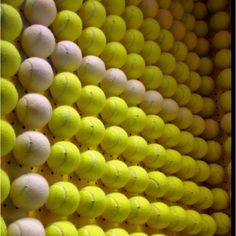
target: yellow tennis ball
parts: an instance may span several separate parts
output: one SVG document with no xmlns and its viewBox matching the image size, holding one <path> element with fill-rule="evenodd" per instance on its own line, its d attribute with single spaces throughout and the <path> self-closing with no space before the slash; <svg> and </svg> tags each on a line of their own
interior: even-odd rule
<svg viewBox="0 0 236 236">
<path fill-rule="evenodd" d="M 223 117 L 222 117 L 220 125 L 223 131 L 229 134 L 231 134 L 231 126 L 232 122 L 231 120 L 232 116 L 231 112 L 226 113 Z"/>
<path fill-rule="evenodd" d="M 79 98 L 77 102 L 77 105 L 80 111 L 84 114 L 88 115 L 92 115 L 94 116 L 101 112 L 106 102 L 106 98 L 104 92 L 98 86 L 92 85 L 88 85 L 86 86 L 85 86 L 81 89 L 81 93 Z"/>
<path fill-rule="evenodd" d="M 191 77 L 191 73 L 193 73 L 195 72 L 195 74 L 200 65 L 200 57 L 194 52 L 188 52 L 188 53 L 185 59 L 185 63 L 188 65 L 190 70 L 192 70 L 192 72 L 191 72 L 190 71 L 190 75 Z"/>
<path fill-rule="evenodd" d="M 160 57 L 158 61 L 157 60 L 157 65 L 161 70 L 163 74 L 167 74 L 167 75 L 171 74 L 174 70 L 176 65 L 176 61 L 174 56 L 171 54 L 166 52 L 162 52 Z"/>
<path fill-rule="evenodd" d="M 194 146 L 194 136 L 189 132 L 185 131 L 181 131 L 179 143 L 178 144 L 178 145 L 174 148 L 182 154 L 188 154 L 193 150 Z"/>
<path fill-rule="evenodd" d="M 144 58 L 146 65 L 150 65 L 155 64 L 158 60 L 161 54 L 161 50 L 159 45 L 156 42 L 152 41 L 145 41 L 144 44 L 142 51 L 140 53 L 143 58 Z"/>
<path fill-rule="evenodd" d="M 231 32 L 229 31 L 224 30 L 216 32 L 212 39 L 212 43 L 214 48 L 220 50 L 226 48 L 230 48 L 231 44 Z"/>
<path fill-rule="evenodd" d="M 205 118 L 210 117 L 213 115 L 216 109 L 216 105 L 214 100 L 210 98 L 206 97 L 203 97 L 203 107 L 200 113 L 201 116 Z"/>
<path fill-rule="evenodd" d="M 122 15 L 122 18 L 125 20 L 127 28 L 132 28 L 136 29 L 140 28 L 141 25 L 143 21 L 143 14 L 140 8 L 136 7 L 138 6 L 131 5 L 126 7 L 125 10 Z"/>
<path fill-rule="evenodd" d="M 80 34 L 81 36 L 82 28 L 83 24 L 79 15 L 72 11 L 68 10 L 62 10 L 57 14 L 55 19 L 52 24 L 52 30 L 55 36 L 58 40 L 69 40 L 74 41 L 79 38 Z"/>
<path fill-rule="evenodd" d="M 222 49 L 216 53 L 214 60 L 215 65 L 220 69 L 230 68 L 231 66 L 231 49 Z"/>
<path fill-rule="evenodd" d="M 57 7 L 58 10 L 68 10 L 76 12 L 80 9 L 81 5 L 82 7 L 83 0 L 74 1 L 72 0 L 67 0 L 59 1 L 61 0 L 56 0 L 55 3 Z"/>
<path fill-rule="evenodd" d="M 206 119 L 205 120 L 205 128 L 202 134 L 200 135 L 205 139 L 213 139 L 218 136 L 220 128 L 219 129 L 219 125 L 218 122 L 212 119 L 208 119 L 210 118 Z"/>
<path fill-rule="evenodd" d="M 202 225 L 202 220 L 201 216 L 197 211 L 193 210 L 186 210 L 188 224 L 186 228 L 185 228 L 183 232 L 191 235 L 195 235 L 199 233 L 201 231 Z"/>
<path fill-rule="evenodd" d="M 201 159 L 207 154 L 208 146 L 206 141 L 202 138 L 198 137 L 194 137 L 194 145 L 192 151 L 191 150 L 190 155 L 194 157 L 196 159 Z"/>
<path fill-rule="evenodd" d="M 187 131 L 191 132 L 194 136 L 198 136 L 198 135 L 202 134 L 205 128 L 205 122 L 203 118 L 201 116 L 197 115 L 193 115 L 193 118 L 191 126 L 188 129 L 187 127 Z"/>
<path fill-rule="evenodd" d="M 225 177 L 225 171 L 223 167 L 215 163 L 211 163 L 213 164 L 209 164 L 210 172 L 210 174 L 207 180 L 206 181 L 208 184 L 212 185 L 216 185 L 220 184 L 224 181 Z"/>
<path fill-rule="evenodd" d="M 168 227 L 171 231 L 178 232 L 179 232 L 185 229 L 188 224 L 187 217 L 187 215 L 186 210 L 179 206 L 171 206 L 169 207 L 171 218 L 170 223 Z"/>
<path fill-rule="evenodd" d="M 182 4 L 182 3 L 178 1 L 174 1 L 170 6 L 170 8 L 169 8 L 172 14 L 174 19 L 178 20 L 182 19 L 182 18 L 184 14 L 184 10 L 183 5 L 185 4 Z"/>
<path fill-rule="evenodd" d="M 207 6 L 209 10 L 209 11 L 214 12 L 215 12 L 225 9 L 226 5 L 227 5 L 227 1 L 223 0 L 208 0 L 207 2 Z"/>
<path fill-rule="evenodd" d="M 166 52 L 170 50 L 172 47 L 174 43 L 174 37 L 172 33 L 171 32 L 171 31 L 165 29 L 161 29 L 160 32 L 160 33 L 157 39 L 158 44 L 159 44 L 162 51 L 162 52 Z"/>
<path fill-rule="evenodd" d="M 197 37 L 206 37 L 208 33 L 209 29 L 208 30 L 208 25 L 205 21 L 201 20 L 197 20 L 199 21 L 196 21 L 194 29 L 194 33 L 195 33 Z M 197 42 L 194 48 L 195 51 L 197 46 L 198 41 L 197 39 Z"/>
<path fill-rule="evenodd" d="M 195 25 L 196 21 L 195 17 L 189 12 L 190 13 L 185 13 L 182 19 L 182 21 L 185 25 L 187 31 L 191 31 L 194 30 Z M 184 4 L 186 7 L 186 2 Z M 190 2 L 189 0 L 188 2 Z"/>
<path fill-rule="evenodd" d="M 191 91 L 192 92 L 198 91 L 196 90 L 200 87 L 201 83 L 201 77 L 198 73 L 194 71 L 190 71 L 189 78 L 188 78 L 186 82 L 185 80 L 185 85 L 188 86 L 188 87 Z"/>
<path fill-rule="evenodd" d="M 140 31 L 141 31 L 146 41 L 147 40 L 156 40 L 158 37 L 160 33 L 160 25 L 158 21 L 152 18 L 145 18 L 142 23 L 140 27 Z"/>
<path fill-rule="evenodd" d="M 201 57 L 200 61 L 200 65 L 198 69 L 198 72 L 199 74 L 204 76 L 209 75 L 212 73 L 213 68 L 213 64 L 211 59 L 207 57 Z M 202 77 L 202 81 L 204 80 Z"/>
<path fill-rule="evenodd" d="M 231 228 L 231 218 L 226 214 L 222 212 L 216 212 L 211 215 L 214 220 L 216 224 L 216 234 L 221 235 L 223 235 L 229 233 Z"/>
<path fill-rule="evenodd" d="M 172 99 L 168 98 L 164 98 L 163 100 L 163 104 L 162 109 L 158 114 L 165 122 L 174 121 L 172 120 L 176 119 L 178 113 L 179 107 L 177 103 Z"/>
<path fill-rule="evenodd" d="M 194 205 L 199 199 L 199 191 L 200 193 L 199 187 L 198 185 L 191 181 L 184 181 L 183 184 L 184 185 L 183 194 L 182 198 L 179 200 L 183 203 L 187 205 Z"/>
<path fill-rule="evenodd" d="M 94 150 L 88 150 L 80 154 L 80 162 L 76 170 L 77 175 L 83 179 L 90 180 L 96 180 L 100 178 L 103 174 L 105 170 L 105 159 L 103 155 L 99 152 Z"/>
<path fill-rule="evenodd" d="M 86 225 L 81 228 L 79 228 L 77 232 L 78 232 L 78 236 L 85 236 L 89 233 L 90 236 L 103 236 L 105 235 L 103 229 L 96 225 L 93 225 L 89 224 L 91 225 Z M 75 235 L 77 235 L 76 233 Z"/>
<path fill-rule="evenodd" d="M 228 90 L 231 89 L 231 68 L 229 68 L 222 70 L 218 75 L 216 81 L 216 83 L 219 87 L 220 88 L 224 90 Z"/>
<path fill-rule="evenodd" d="M 173 96 L 176 92 L 177 88 L 177 82 L 175 78 L 173 76 L 169 75 L 165 75 L 164 74 L 163 79 L 158 89 L 158 90 L 165 98 L 169 98 Z M 163 109 L 165 109 L 164 107 Z"/>
<path fill-rule="evenodd" d="M 14 75 L 18 71 L 21 61 L 21 57 L 17 49 L 14 45 L 7 41 L 3 40 L 1 40 L 0 43 L 0 47 L 1 65 L 1 77 L 8 78 Z"/>
<path fill-rule="evenodd" d="M 21 17 L 17 10 L 13 7 L 7 4 L 1 4 L 1 38 L 4 40 L 11 41 L 11 42 L 15 40 L 20 34 L 21 33 L 23 24 L 22 21 Z M 11 29 L 11 26 L 14 25 L 14 30 Z"/>
<path fill-rule="evenodd" d="M 111 14 L 116 15 L 120 15 L 124 12 L 125 8 L 125 0 L 102 0 L 103 5 L 105 6 L 107 15 Z"/>
<path fill-rule="evenodd" d="M 220 143 L 216 141 L 212 140 L 208 140 L 210 141 L 207 141 L 208 149 L 206 155 L 204 156 L 204 160 L 208 162 L 214 162 L 220 159 L 220 158 L 222 154 L 222 147 Z"/>
<path fill-rule="evenodd" d="M 226 112 L 230 112 L 231 110 L 231 90 L 228 90 L 224 92 L 220 95 L 219 100 L 219 104 L 222 109 Z"/>
<path fill-rule="evenodd" d="M 191 111 L 190 110 L 190 109 L 184 107 L 180 107 L 178 111 L 177 117 L 171 122 L 174 122 L 172 123 L 176 125 L 181 129 L 186 129 L 190 127 L 192 123 L 193 119 L 193 115 Z"/>
<path fill-rule="evenodd" d="M 156 17 L 157 20 L 160 25 L 161 29 L 169 29 L 171 26 L 173 22 L 173 16 L 169 10 L 167 9 L 159 9 L 159 10 Z"/>
<path fill-rule="evenodd" d="M 2 2 L 10 5 L 16 8 L 18 8 L 23 4 L 24 0 L 3 0 Z"/>
<path fill-rule="evenodd" d="M 2 236 L 7 236 L 7 227 L 3 217 L 1 215 L 0 218 L 0 232 Z"/>
<path fill-rule="evenodd" d="M 192 12 L 196 19 L 204 19 L 206 17 L 207 13 L 207 7 L 205 3 L 201 2 L 195 2 L 194 5 L 193 10 Z"/>
<path fill-rule="evenodd" d="M 198 235 L 202 236 L 205 235 L 214 235 L 216 232 L 217 226 L 215 221 L 212 216 L 211 216 L 207 214 L 201 214 L 201 220 L 202 218 L 201 222 L 202 220 L 201 230 Z"/>
<path fill-rule="evenodd" d="M 186 46 L 183 42 L 179 41 L 175 41 L 171 49 L 170 50 L 171 54 L 175 57 L 176 61 L 184 61 L 187 55 L 188 51 L 187 47 Z"/>
<path fill-rule="evenodd" d="M 127 0 L 126 3 L 126 5 L 135 5 L 136 6 L 140 4 L 141 0 Z"/>
<path fill-rule="evenodd" d="M 0 177 L 1 183 L 0 181 L 1 197 L 1 203 L 5 201 L 5 200 L 8 196 L 10 192 L 11 184 L 10 185 L 10 180 L 7 173 L 2 169 L 0 169 Z"/>
<path fill-rule="evenodd" d="M 213 196 L 214 201 L 213 202 L 212 208 L 215 210 L 220 211 L 225 209 L 228 208 L 230 201 L 228 193 L 223 189 L 219 188 L 215 188 L 211 189 Z"/>
<path fill-rule="evenodd" d="M 106 66 L 106 68 L 120 68 L 124 65 L 127 58 L 127 53 L 126 49 L 121 43 L 117 42 L 109 42 L 105 47 L 100 56 L 101 58 L 104 62 Z"/>
<path fill-rule="evenodd" d="M 74 224 L 73 224 L 69 221 L 63 220 L 59 220 L 61 221 L 54 221 L 48 225 L 46 226 L 45 231 L 47 236 L 59 236 L 68 234 L 72 234 L 76 235 L 77 234 L 77 230 Z"/>
<path fill-rule="evenodd" d="M 228 28 L 230 24 L 230 17 L 228 13 L 229 12 L 222 11 L 218 11 L 220 12 L 217 12 L 213 15 L 212 16 L 210 19 L 209 24 L 211 28 L 212 29 L 216 31 L 224 30 Z"/>
<path fill-rule="evenodd" d="M 202 96 L 196 93 L 192 93 L 191 96 L 190 100 L 189 101 L 186 105 L 186 107 L 190 109 L 191 110 L 193 114 L 197 114 L 202 110 L 203 106 L 203 101 L 204 103 Z"/>
<path fill-rule="evenodd" d="M 147 17 L 153 18 L 157 15 L 159 8 L 159 7 L 158 3 L 154 0 L 142 0 L 139 5 L 139 6 L 142 11 L 145 18 L 149 18 Z"/>
<path fill-rule="evenodd" d="M 186 29 L 184 23 L 181 22 L 183 21 L 179 21 L 177 20 L 175 21 L 174 21 L 170 29 L 170 30 L 172 33 L 176 41 L 179 41 L 183 39 L 185 35 L 186 31 Z"/>
<path fill-rule="evenodd" d="M 197 37 L 195 33 L 191 31 L 187 31 L 182 41 L 185 43 L 188 49 L 188 51 L 190 51 L 194 50 L 195 46 L 196 48 L 197 42 Z"/>
<path fill-rule="evenodd" d="M 171 0 L 159 0 L 158 3 L 158 4 L 161 10 L 162 9 L 168 9 L 169 8 L 171 4 Z"/>
<path fill-rule="evenodd" d="M 204 38 L 198 38 L 197 44 L 194 50 L 195 50 L 196 53 L 200 56 L 207 56 L 209 52 L 210 46 L 210 44 L 208 40 Z"/>
<path fill-rule="evenodd" d="M 84 28 L 78 39 L 78 44 L 82 51 L 83 55 L 90 55 L 99 56 L 102 52 L 104 49 L 106 45 L 106 39 L 105 35 L 102 30 L 96 27 L 90 26 L 91 27 Z M 91 1 L 94 2 L 93 0 Z"/>
<path fill-rule="evenodd" d="M 200 186 L 199 189 L 199 198 L 198 200 L 194 205 L 196 208 L 205 210 L 206 209 L 210 208 L 212 206 L 213 202 L 213 195 L 211 191 L 207 188 L 203 186 Z"/>
<path fill-rule="evenodd" d="M 174 70 L 172 74 L 175 79 L 176 79 L 179 84 L 183 83 L 188 79 L 190 72 L 188 67 L 187 64 L 186 64 L 182 62 L 177 62 Z"/>
<path fill-rule="evenodd" d="M 15 132 L 12 126 L 7 122 L 3 120 L 0 121 L 0 122 L 1 146 L 1 157 L 9 153 L 13 148 L 15 144 L 16 136 Z"/>
<path fill-rule="evenodd" d="M 111 228 L 113 229 L 109 229 L 109 230 L 105 232 L 105 236 L 113 236 L 115 234 L 117 236 L 129 236 L 128 232 L 124 229 L 122 228 Z"/>
</svg>

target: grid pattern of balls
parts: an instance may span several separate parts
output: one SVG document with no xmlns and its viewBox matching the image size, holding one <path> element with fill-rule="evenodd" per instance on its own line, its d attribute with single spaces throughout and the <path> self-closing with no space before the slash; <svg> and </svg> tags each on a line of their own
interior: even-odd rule
<svg viewBox="0 0 236 236">
<path fill-rule="evenodd" d="M 196 1 L 192 0 L 55 0 L 3 0 L 1 7 L 2 34 L 1 39 L 1 235 L 20 236 L 133 236 L 196 235 L 201 236 L 230 235 L 231 126 L 231 55 L 230 2 L 223 0 Z"/>
</svg>

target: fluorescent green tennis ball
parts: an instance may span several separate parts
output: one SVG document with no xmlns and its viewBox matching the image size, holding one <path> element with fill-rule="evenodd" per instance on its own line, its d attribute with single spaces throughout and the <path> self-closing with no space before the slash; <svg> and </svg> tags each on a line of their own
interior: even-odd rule
<svg viewBox="0 0 236 236">
<path fill-rule="evenodd" d="M 145 126 L 141 133 L 147 139 L 157 139 L 161 136 L 164 129 L 165 124 L 163 120 L 159 116 L 155 115 L 147 115 L 146 119 Z"/>
<path fill-rule="evenodd" d="M 184 203 L 185 204 L 190 205 L 194 205 L 199 199 L 199 186 L 194 183 L 195 182 L 188 181 L 184 181 L 183 183 L 184 187 L 183 192 L 184 192 L 182 197 L 180 201 Z"/>
<path fill-rule="evenodd" d="M 231 68 L 228 68 L 223 70 L 218 74 L 216 82 L 216 84 L 221 88 L 224 90 L 228 90 L 231 89 Z"/>
<path fill-rule="evenodd" d="M 17 49 L 14 45 L 7 41 L 3 40 L 1 40 L 0 43 L 0 48 L 1 66 L 1 77 L 8 78 L 14 75 L 18 71 L 21 61 L 21 57 Z"/>
<path fill-rule="evenodd" d="M 172 97 L 176 92 L 178 87 L 177 87 L 178 85 L 176 80 L 173 76 L 169 75 L 165 75 L 164 74 L 163 79 L 159 87 L 158 86 L 158 90 L 162 95 L 163 97 L 168 98 Z"/>
<path fill-rule="evenodd" d="M 180 170 L 175 174 L 183 180 L 192 178 L 196 173 L 197 171 L 197 165 L 195 161 L 192 157 L 184 155 L 182 155 L 182 165 L 180 169 Z"/>
<path fill-rule="evenodd" d="M 57 236 L 70 235 L 77 235 L 77 230 L 75 226 L 70 221 L 62 220 L 60 221 L 55 221 L 51 223 L 46 227 L 45 231 L 47 236 Z"/>
<path fill-rule="evenodd" d="M 189 108 L 184 107 L 180 107 L 176 118 L 177 119 L 173 120 L 173 123 L 179 127 L 181 129 L 185 129 L 189 128 L 192 124 L 193 120 L 193 115 Z"/>
<path fill-rule="evenodd" d="M 18 93 L 13 83 L 6 79 L 1 78 L 1 83 L 0 81 L 1 86 L 0 90 L 1 102 L 1 114 L 4 115 L 9 114 L 16 106 L 18 99 Z"/>
<path fill-rule="evenodd" d="M 178 232 L 182 231 L 187 225 L 188 224 L 186 211 L 181 207 L 179 206 L 171 206 L 169 207 L 171 218 L 170 216 L 171 220 L 169 221 L 171 221 L 168 227 L 171 231 Z"/>
<path fill-rule="evenodd" d="M 107 220 L 111 222 L 120 223 L 124 221 L 128 216 L 130 212 L 130 204 L 128 199 L 124 194 L 118 193 L 111 193 L 107 195 L 106 196 L 107 202 L 105 211 L 104 212 L 102 216 Z"/>
<path fill-rule="evenodd" d="M 54 78 L 52 83 L 50 87 L 50 91 L 52 96 L 56 103 L 66 105 L 70 105 L 77 101 L 80 95 L 81 89 L 81 84 L 79 79 L 75 74 L 68 72 L 63 72 L 58 74 L 54 77 Z"/>
<path fill-rule="evenodd" d="M 23 0 L 3 0 L 2 2 L 10 5 L 16 8 L 20 7 L 23 3 L 25 1 Z"/>
<path fill-rule="evenodd" d="M 147 151 L 147 143 L 145 139 L 140 136 L 130 136 L 128 139 L 126 148 L 122 154 L 122 155 L 126 161 L 134 163 L 137 163 L 145 159 Z"/>
<path fill-rule="evenodd" d="M 113 235 L 120 236 L 129 236 L 128 232 L 124 229 L 120 228 L 111 228 L 113 229 L 109 229 L 109 230 L 105 232 L 105 236 L 115 236 Z"/>
<path fill-rule="evenodd" d="M 141 25 L 143 21 L 143 14 L 141 10 L 137 6 L 131 5 L 133 6 L 128 6 L 126 7 L 124 12 L 123 12 L 122 16 L 126 23 L 127 28 L 131 28 L 136 29 L 140 28 Z"/>
<path fill-rule="evenodd" d="M 117 155 L 122 153 L 125 149 L 127 145 L 128 137 L 128 136 L 125 130 L 117 126 L 111 126 L 106 129 L 104 138 L 101 143 L 101 146 L 104 151 L 112 155 L 117 154 Z"/>
<path fill-rule="evenodd" d="M 97 146 L 102 140 L 104 136 L 105 130 L 105 128 L 103 124 L 98 118 L 90 116 L 89 116 L 81 119 L 81 121 L 78 133 L 76 135 L 76 140 L 81 144 L 89 147 L 93 146 Z"/>
<path fill-rule="evenodd" d="M 105 236 L 103 229 L 96 225 L 93 225 L 89 224 L 91 225 L 86 225 L 81 228 L 78 229 L 78 236 L 87 236 L 89 234 L 91 236 Z M 76 233 L 75 235 L 77 235 Z"/>
<path fill-rule="evenodd" d="M 54 214 L 64 216 L 69 215 L 76 211 L 79 205 L 80 199 L 80 195 L 79 191 L 75 185 L 69 182 L 65 181 L 61 181 L 55 183 L 50 186 L 50 189 L 49 196 L 46 203 L 46 208 L 51 212 Z"/>
<path fill-rule="evenodd" d="M 191 235 L 195 235 L 199 233 L 201 231 L 202 225 L 202 220 L 201 216 L 197 211 L 193 210 L 186 210 L 187 218 L 188 225 L 187 226 L 184 230 L 183 232 Z"/>
<path fill-rule="evenodd" d="M 157 41 L 160 47 L 163 52 L 169 51 L 172 47 L 174 43 L 174 37 L 172 33 L 168 30 L 164 29 L 161 29 L 160 32 L 159 37 L 158 35 Z"/>
<path fill-rule="evenodd" d="M 82 51 L 83 55 L 92 55 L 99 56 L 105 48 L 106 44 L 106 39 L 105 35 L 102 30 L 96 27 L 91 27 L 88 27 L 83 30 L 78 40 L 78 44 Z M 93 0 L 91 1 L 94 2 Z"/>
<path fill-rule="evenodd" d="M 130 176 L 129 180 L 125 186 L 125 188 L 128 192 L 135 193 L 140 193 L 144 192 L 147 187 L 149 183 L 149 178 L 148 174 L 145 169 L 139 166 L 130 166 L 129 168 Z"/>
<path fill-rule="evenodd" d="M 102 0 L 102 2 L 106 9 L 106 13 L 109 14 L 120 15 L 124 12 L 125 8 L 125 0 Z"/>
<path fill-rule="evenodd" d="M 187 154 L 191 152 L 193 150 L 194 146 L 194 136 L 189 132 L 185 131 L 181 131 L 179 143 L 178 144 L 175 148 L 177 150 L 182 154 Z"/>
<path fill-rule="evenodd" d="M 1 16 L 1 37 L 3 40 L 12 41 L 13 41 L 20 35 L 22 28 L 23 25 L 21 17 L 17 10 L 11 6 L 7 4 L 1 4 L 1 8 L 0 12 Z M 14 30 L 11 29 L 12 25 L 14 25 Z"/>
<path fill-rule="evenodd" d="M 192 93 L 191 96 L 190 100 L 189 101 L 186 105 L 186 107 L 190 109 L 191 110 L 193 114 L 197 114 L 200 113 L 201 109 L 202 111 L 204 101 L 202 97 L 201 95 L 200 97 L 200 95 L 196 93 Z"/>
<path fill-rule="evenodd" d="M 156 40 L 158 37 L 160 33 L 160 26 L 158 21 L 152 18 L 147 18 L 145 19 L 144 19 L 141 25 L 140 30 L 142 32 L 145 39 L 146 40 Z"/>
<path fill-rule="evenodd" d="M 168 227 L 169 223 L 170 225 L 171 213 L 168 206 L 164 203 L 160 202 L 156 202 L 151 204 L 151 215 L 147 223 L 151 228 L 158 229 L 162 229 Z"/>
<path fill-rule="evenodd" d="M 90 180 L 96 180 L 100 178 L 103 174 L 105 170 L 105 160 L 102 154 L 97 151 L 93 150 L 89 150 L 82 153 L 81 152 L 80 158 L 80 162 L 78 167 L 76 171 L 77 175 L 83 179 Z"/>
<path fill-rule="evenodd" d="M 80 124 L 80 116 L 78 112 L 73 108 L 69 106 L 65 105 L 63 106 L 59 106 L 53 110 L 51 119 L 48 124 L 49 128 L 53 135 L 57 137 L 69 138 L 72 137 L 78 132 Z"/>
<path fill-rule="evenodd" d="M 1 157 L 9 153 L 13 148 L 15 144 L 16 137 L 15 132 L 11 125 L 7 122 L 3 120 L 0 121 L 0 125 L 1 143 Z"/>
<path fill-rule="evenodd" d="M 134 196 L 136 197 L 132 197 L 129 199 L 130 203 L 130 213 L 127 219 L 128 222 L 132 224 L 143 224 L 147 222 L 150 217 L 151 213 L 151 205 L 147 199 L 141 196 Z"/>
<path fill-rule="evenodd" d="M 120 41 L 123 37 L 126 31 L 126 24 L 123 18 L 117 15 L 108 15 L 106 18 L 104 23 L 101 28 L 104 33 L 106 37 L 107 41 Z"/>
<path fill-rule="evenodd" d="M 203 209 L 204 210 L 210 208 L 212 206 L 214 199 L 213 200 L 213 195 L 210 189 L 203 186 L 200 186 L 199 189 L 199 198 L 195 205 L 193 206 L 199 209 Z"/>
<path fill-rule="evenodd" d="M 167 178 L 166 175 L 161 172 L 157 171 L 153 171 L 148 173 L 149 177 L 149 183 L 145 191 L 146 194 L 151 197 L 158 198 L 163 197 L 168 191 L 169 187 L 169 183 Z"/>
<path fill-rule="evenodd" d="M 151 65 L 156 63 L 159 59 L 161 54 L 161 50 L 159 46 L 156 42 L 152 41 L 145 41 L 144 44 L 142 51 L 140 53 L 143 58 L 144 58 L 146 65 Z"/>
<path fill-rule="evenodd" d="M 226 214 L 222 212 L 216 212 L 211 215 L 214 220 L 216 224 L 216 234 L 219 235 L 223 235 L 229 233 L 229 232 L 231 228 L 231 218 Z"/>
<path fill-rule="evenodd" d="M 170 51 L 174 56 L 177 62 L 178 61 L 184 61 L 187 55 L 188 51 L 188 50 L 186 46 L 183 42 L 179 41 L 178 41 L 174 42 L 174 43 L 171 49 L 170 50 Z"/>
<path fill-rule="evenodd" d="M 84 86 L 81 90 L 81 94 L 77 102 L 77 105 L 79 109 L 84 114 L 89 115 L 93 115 L 95 116 L 102 111 L 103 107 L 104 107 L 106 102 L 106 98 L 104 92 L 98 87 L 94 85 L 86 85 L 88 86 Z"/>
<path fill-rule="evenodd" d="M 125 120 L 121 123 L 121 125 L 128 133 L 135 134 L 139 133 L 144 129 L 146 120 L 146 116 L 145 114 L 140 108 L 136 107 L 129 107 L 128 110 L 127 116 Z"/>
<path fill-rule="evenodd" d="M 133 53 L 131 53 L 127 55 L 127 59 L 125 63 L 121 68 L 129 79 L 136 79 L 140 77 L 144 71 L 145 69 L 145 62 L 143 58 L 139 54 Z"/>
<path fill-rule="evenodd" d="M 230 201 L 228 193 L 223 189 L 219 188 L 214 188 L 212 189 L 211 189 L 213 196 L 213 205 L 211 206 L 214 210 L 219 211 L 226 209 L 229 205 Z"/>
<path fill-rule="evenodd" d="M 185 81 L 185 85 L 189 87 L 189 89 L 193 92 L 197 91 L 198 87 L 199 88 L 201 84 L 201 79 L 200 75 L 196 72 L 194 71 L 190 71 L 189 77 L 187 81 Z"/>
<path fill-rule="evenodd" d="M 130 174 L 129 169 L 125 163 L 126 162 L 124 162 L 117 160 L 113 160 L 106 162 L 106 164 L 104 172 L 101 178 L 101 180 L 103 183 L 105 185 L 110 188 L 114 189 L 118 189 L 123 187 L 126 185 L 130 178 Z"/>
<path fill-rule="evenodd" d="M 7 236 L 7 227 L 5 223 L 4 219 L 1 215 L 0 217 L 0 232 L 2 236 Z"/>
<path fill-rule="evenodd" d="M 64 174 L 69 174 L 76 170 L 78 168 L 80 161 L 80 152 L 78 148 L 73 143 L 66 141 L 55 142 L 51 147 L 51 152 L 49 157 L 47 161 L 47 163 L 50 169 L 57 173 Z"/>
<path fill-rule="evenodd" d="M 167 52 L 163 52 L 160 56 L 159 61 L 158 59 L 157 65 L 161 70 L 163 74 L 171 74 L 174 70 L 176 65 L 176 61 L 174 56 L 171 54 Z"/>
<path fill-rule="evenodd" d="M 76 12 L 80 9 L 81 5 L 82 7 L 83 0 L 73 1 L 75 0 L 62 0 L 64 1 L 59 0 L 55 0 L 55 4 L 56 4 L 58 10 L 68 10 Z"/>
<path fill-rule="evenodd" d="M 209 178 L 210 174 L 210 170 L 209 165 L 205 162 L 201 160 L 196 160 L 197 168 L 196 174 L 192 177 L 192 179 L 193 181 L 198 183 L 206 181 Z"/>
<path fill-rule="evenodd" d="M 161 145 L 157 143 L 153 143 L 148 145 L 147 152 L 145 159 L 143 161 L 144 165 L 149 168 L 152 169 L 157 169 L 163 166 L 166 162 L 166 152 L 165 148 Z"/>
<path fill-rule="evenodd" d="M 4 170 L 0 169 L 0 178 L 1 182 L 0 180 L 1 197 L 1 203 L 4 202 L 7 197 L 8 197 L 10 190 L 11 185 L 10 182 L 9 178 L 7 174 Z"/>
<path fill-rule="evenodd" d="M 195 158 L 196 159 L 202 159 L 207 153 L 208 145 L 207 147 L 207 142 L 202 138 L 198 137 L 194 137 L 194 143 L 193 148 L 191 152 L 189 154 Z"/>
<path fill-rule="evenodd" d="M 98 1 L 89 0 L 85 2 L 84 2 L 81 7 L 78 13 L 81 18 L 83 22 L 83 26 L 85 27 L 92 26 L 100 28 L 103 24 L 105 22 L 106 16 L 106 12 L 104 6 Z"/>
<path fill-rule="evenodd" d="M 69 40 L 74 41 L 79 38 L 80 34 L 81 36 L 82 28 L 82 23 L 81 19 L 78 14 L 69 10 L 61 10 L 57 15 L 51 26 L 54 34 L 57 39 L 60 40 Z"/>
<path fill-rule="evenodd" d="M 100 216 L 105 211 L 106 205 L 106 196 L 104 192 L 101 188 L 94 186 L 86 186 L 80 190 L 80 202 L 79 206 L 77 210 L 78 213 L 84 216 L 92 218 Z"/>
<path fill-rule="evenodd" d="M 221 165 L 214 163 L 210 164 L 209 163 L 210 173 L 210 174 L 207 180 L 206 181 L 207 183 L 211 185 L 215 185 L 222 184 L 223 180 L 224 182 L 225 176 L 225 172 L 224 168 Z"/>
<path fill-rule="evenodd" d="M 35 210 L 43 206 L 46 202 L 48 198 L 49 194 L 49 188 L 47 180 L 42 176 L 38 174 L 34 173 L 27 173 L 29 174 L 24 174 L 15 179 L 14 180 L 11 184 L 10 197 L 15 206 L 28 210 Z"/>
</svg>

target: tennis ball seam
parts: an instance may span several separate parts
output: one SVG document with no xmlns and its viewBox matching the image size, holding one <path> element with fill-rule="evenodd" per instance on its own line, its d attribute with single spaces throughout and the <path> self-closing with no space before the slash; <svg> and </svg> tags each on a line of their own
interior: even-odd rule
<svg viewBox="0 0 236 236">
<path fill-rule="evenodd" d="M 91 172 L 92 170 L 96 165 L 96 155 L 93 153 L 91 153 L 92 158 L 93 156 L 93 161 L 91 166 L 90 166 L 88 170 L 83 170 L 85 171 L 81 170 L 79 172 L 79 173 L 84 174 Z"/>
<path fill-rule="evenodd" d="M 69 12 L 63 12 L 63 13 L 66 18 L 66 21 L 63 26 L 62 24 L 60 28 L 59 27 L 57 32 L 54 31 L 56 37 L 57 36 L 58 36 L 66 29 L 70 22 L 70 17 L 68 13 Z"/>
<path fill-rule="evenodd" d="M 82 192 L 84 192 L 88 193 L 91 199 L 91 204 L 88 210 L 91 210 L 94 206 L 96 202 L 94 197 L 93 193 L 89 192 L 91 191 L 86 190 L 82 190 Z"/>
<path fill-rule="evenodd" d="M 51 225 L 56 227 L 57 230 L 58 228 L 58 232 L 63 236 L 64 236 L 64 232 L 63 231 L 60 227 L 60 226 L 55 223 L 54 223 Z"/>
</svg>

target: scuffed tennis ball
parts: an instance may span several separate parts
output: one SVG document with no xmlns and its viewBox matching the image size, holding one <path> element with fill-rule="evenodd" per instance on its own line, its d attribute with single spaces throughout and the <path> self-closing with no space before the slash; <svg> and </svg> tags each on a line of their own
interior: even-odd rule
<svg viewBox="0 0 236 236">
<path fill-rule="evenodd" d="M 89 234 L 91 236 L 103 236 L 105 235 L 103 229 L 96 225 L 93 225 L 89 224 L 91 225 L 86 225 L 81 228 L 79 228 L 77 232 L 78 232 L 78 236 L 85 236 Z M 77 235 L 76 233 L 75 235 Z"/>
<path fill-rule="evenodd" d="M 7 197 L 8 197 L 10 190 L 11 187 L 10 180 L 6 172 L 2 169 L 0 169 L 0 182 L 1 198 L 1 203 L 4 202 Z"/>
<path fill-rule="evenodd" d="M 49 224 L 45 229 L 46 235 L 49 236 L 60 236 L 69 234 L 76 235 L 77 235 L 77 230 L 74 224 L 73 224 L 69 221 L 63 220 L 59 220 L 61 221 L 55 221 Z"/>
<path fill-rule="evenodd" d="M 57 173 L 64 174 L 69 174 L 76 170 L 78 168 L 80 161 L 80 152 L 76 145 L 70 142 L 66 141 L 55 142 L 51 147 L 51 150 L 49 158 L 48 157 L 47 163 L 50 169 Z"/>
<path fill-rule="evenodd" d="M 49 196 L 46 203 L 46 208 L 51 212 L 54 214 L 58 215 L 63 216 L 69 215 L 76 211 L 79 205 L 80 199 L 80 195 L 79 191 L 75 185 L 69 182 L 65 181 L 59 181 L 61 182 L 56 182 L 50 186 L 50 189 Z"/>
</svg>

